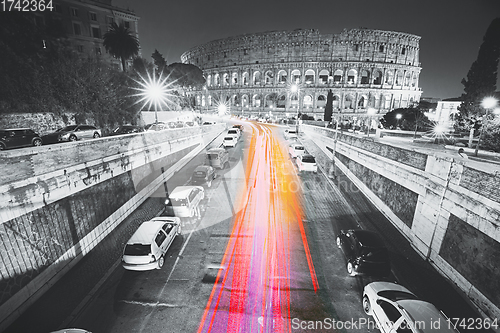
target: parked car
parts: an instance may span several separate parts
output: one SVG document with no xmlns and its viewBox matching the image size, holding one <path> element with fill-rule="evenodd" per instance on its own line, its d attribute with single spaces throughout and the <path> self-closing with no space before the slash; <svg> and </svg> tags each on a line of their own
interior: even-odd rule
<svg viewBox="0 0 500 333">
<path fill-rule="evenodd" d="M 189 121 L 184 124 L 188 127 L 194 127 L 195 126 L 195 122 L 191 121 Z"/>
<path fill-rule="evenodd" d="M 41 146 L 43 142 L 42 138 L 35 132 L 31 129 L 27 128 L 16 128 L 12 129 L 0 129 L 0 150 L 15 148 L 34 146 Z"/>
<path fill-rule="evenodd" d="M 359 275 L 365 275 L 385 277 L 391 274 L 388 251 L 382 239 L 377 233 L 365 230 L 342 230 L 336 239 L 336 244 L 343 252 L 347 260 L 347 273 L 352 276 Z"/>
<path fill-rule="evenodd" d="M 141 271 L 155 269 L 161 269 L 164 263 L 164 256 L 176 236 L 181 234 L 181 222 L 179 218 L 175 217 L 156 217 L 151 220 L 142 223 L 126 244 L 124 250 L 122 260 L 122 265 L 125 269 L 130 270 Z"/>
<path fill-rule="evenodd" d="M 71 125 L 59 129 L 52 133 L 42 136 L 43 143 L 47 143 L 70 142 L 85 139 L 97 138 L 101 137 L 101 130 L 91 125 Z"/>
<path fill-rule="evenodd" d="M 205 165 L 201 165 L 201 166 L 196 167 L 191 178 L 190 183 L 192 185 L 206 185 L 207 187 L 211 187 L 213 181 L 217 176 L 217 174 L 215 170 L 212 166 Z"/>
<path fill-rule="evenodd" d="M 235 125 L 233 125 L 233 128 L 236 128 L 240 130 L 240 132 L 243 132 L 244 130 L 244 126 L 239 124 Z"/>
<path fill-rule="evenodd" d="M 293 144 L 289 146 L 289 153 L 292 158 L 297 158 L 297 156 L 300 156 L 305 154 L 305 148 L 303 145 L 299 144 Z"/>
<path fill-rule="evenodd" d="M 289 140 L 292 139 L 297 139 L 297 131 L 294 129 L 286 129 L 285 132 L 285 139 Z"/>
<path fill-rule="evenodd" d="M 239 139 L 240 135 L 240 133 L 239 129 L 236 128 L 232 128 L 227 131 L 226 136 L 233 136 L 237 138 L 235 139 Z"/>
<path fill-rule="evenodd" d="M 225 136 L 223 140 L 223 146 L 226 147 L 235 147 L 237 145 L 238 139 L 238 138 L 234 136 L 228 135 L 229 136 Z"/>
<path fill-rule="evenodd" d="M 443 312 L 439 310 L 431 303 L 418 299 L 414 294 L 404 287 L 395 283 L 385 282 L 372 282 L 365 286 L 363 294 L 362 304 L 365 313 L 372 316 L 378 329 L 384 333 L 394 332 L 415 333 L 447 332 L 454 333 L 459 333 L 454 327 L 452 322 Z"/>
<path fill-rule="evenodd" d="M 145 128 L 146 131 L 160 131 L 168 129 L 170 127 L 166 124 L 161 122 L 157 122 L 159 123 L 155 123 L 147 125 Z"/>
<path fill-rule="evenodd" d="M 177 186 L 170 194 L 168 199 L 165 202 L 166 205 L 171 207 L 172 212 L 175 216 L 180 217 L 190 217 L 199 216 L 199 207 L 201 200 L 203 200 L 205 195 L 204 192 L 204 188 L 201 186 Z"/>
<path fill-rule="evenodd" d="M 213 121 L 212 121 L 206 121 L 201 124 L 203 125 L 213 125 L 217 123 Z"/>
<path fill-rule="evenodd" d="M 301 155 L 297 156 L 296 161 L 297 166 L 299 171 L 305 171 L 317 173 L 317 165 L 314 156 L 313 156 L 309 154 L 303 154 L 305 155 Z"/>
<path fill-rule="evenodd" d="M 212 148 L 207 151 L 207 154 L 208 164 L 214 167 L 215 168 L 223 169 L 224 168 L 228 168 L 229 166 L 229 155 L 227 151 L 223 148 Z"/>
<path fill-rule="evenodd" d="M 176 122 L 169 122 L 168 124 L 168 128 L 173 129 L 177 128 Z"/>
<path fill-rule="evenodd" d="M 127 134 L 137 133 L 144 132 L 144 128 L 142 126 L 128 125 L 121 125 L 113 130 L 110 134 L 110 136 L 122 135 Z"/>
</svg>

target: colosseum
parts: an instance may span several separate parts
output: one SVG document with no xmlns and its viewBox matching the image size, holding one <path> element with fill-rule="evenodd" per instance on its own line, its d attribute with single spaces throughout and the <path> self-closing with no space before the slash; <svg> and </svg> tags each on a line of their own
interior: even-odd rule
<svg viewBox="0 0 500 333">
<path fill-rule="evenodd" d="M 346 30 L 338 34 L 322 34 L 316 29 L 285 31 L 275 31 L 243 35 L 216 40 L 193 48 L 181 55 L 182 62 L 198 66 L 203 71 L 206 81 L 205 89 L 191 92 L 197 106 L 202 112 L 207 111 L 221 103 L 228 105 L 232 114 L 255 115 L 278 117 L 293 117 L 299 113 L 306 114 L 318 120 L 323 118 L 328 90 L 332 89 L 334 114 L 351 119 L 362 119 L 374 114 L 382 115 L 395 108 L 408 107 L 419 101 L 422 92 L 418 85 L 418 80 L 421 69 L 419 59 L 419 36 L 407 33 L 362 28 Z"/>
</svg>

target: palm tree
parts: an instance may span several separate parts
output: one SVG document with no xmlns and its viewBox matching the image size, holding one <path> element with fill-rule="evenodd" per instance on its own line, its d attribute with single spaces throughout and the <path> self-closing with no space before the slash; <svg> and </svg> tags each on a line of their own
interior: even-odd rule
<svg viewBox="0 0 500 333">
<path fill-rule="evenodd" d="M 118 25 L 114 22 L 110 26 L 110 30 L 104 34 L 103 39 L 103 45 L 110 54 L 116 57 L 121 59 L 123 71 L 126 71 L 126 67 L 125 60 L 130 58 L 136 55 L 138 55 L 140 46 L 138 38 L 132 34 L 132 33 L 123 23 L 123 22 Z"/>
</svg>

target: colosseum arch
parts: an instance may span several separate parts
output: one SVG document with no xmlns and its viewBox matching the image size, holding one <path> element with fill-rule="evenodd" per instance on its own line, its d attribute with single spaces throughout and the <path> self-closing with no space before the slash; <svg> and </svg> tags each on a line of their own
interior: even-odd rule
<svg viewBox="0 0 500 333">
<path fill-rule="evenodd" d="M 305 73 L 305 83 L 308 84 L 315 84 L 315 71 L 311 69 L 307 69 Z"/>
<path fill-rule="evenodd" d="M 267 94 L 264 99 L 264 106 L 267 108 L 273 108 L 275 106 L 274 103 L 274 99 L 277 97 L 275 93 L 269 93 L 271 94 Z"/>
<path fill-rule="evenodd" d="M 231 85 L 237 85 L 238 83 L 238 74 L 237 72 L 233 72 L 232 75 L 231 81 Z"/>
<path fill-rule="evenodd" d="M 260 107 L 261 105 L 261 96 L 257 94 L 255 94 L 254 96 L 253 94 L 252 101 L 252 107 Z"/>
<path fill-rule="evenodd" d="M 406 72 L 404 82 L 404 86 L 408 87 L 410 86 L 411 78 L 411 74 L 410 72 Z"/>
<path fill-rule="evenodd" d="M 352 84 L 358 83 L 357 82 L 357 74 L 358 74 L 357 70 L 353 69 L 350 69 L 348 72 L 347 79 L 347 83 Z"/>
<path fill-rule="evenodd" d="M 206 80 L 206 84 L 207 86 L 211 86 L 212 84 L 212 75 L 208 75 Z"/>
<path fill-rule="evenodd" d="M 204 107 L 206 106 L 206 99 L 204 95 L 201 96 L 201 106 Z M 196 104 L 199 105 L 200 105 L 200 104 Z"/>
<path fill-rule="evenodd" d="M 313 97 L 310 95 L 305 95 L 303 98 L 303 107 L 306 108 L 312 108 L 313 106 Z"/>
<path fill-rule="evenodd" d="M 341 83 L 343 79 L 343 71 L 339 69 L 338 69 L 334 72 L 333 81 L 336 83 Z"/>
<path fill-rule="evenodd" d="M 277 108 L 285 108 L 286 106 L 286 96 L 287 95 L 283 94 L 279 96 L 277 100 Z"/>
<path fill-rule="evenodd" d="M 253 74 L 253 76 L 252 81 L 253 85 L 260 85 L 261 81 L 261 75 L 260 71 L 255 71 Z"/>
<path fill-rule="evenodd" d="M 228 73 L 224 73 L 223 76 L 223 85 L 225 86 L 229 86 L 229 77 Z"/>
<path fill-rule="evenodd" d="M 385 78 L 385 84 L 387 84 L 392 85 L 393 83 L 393 77 L 394 75 L 392 70 L 387 70 Z"/>
<path fill-rule="evenodd" d="M 382 84 L 382 71 L 377 69 L 373 73 L 373 84 L 379 85 Z"/>
<path fill-rule="evenodd" d="M 278 73 L 278 84 L 282 85 L 286 84 L 287 80 L 287 72 L 284 70 L 280 70 Z"/>
<path fill-rule="evenodd" d="M 361 79 L 360 83 L 363 84 L 368 84 L 370 83 L 369 72 L 367 70 L 363 69 L 361 72 Z"/>
<path fill-rule="evenodd" d="M 354 105 L 355 101 L 354 97 L 350 94 L 348 94 L 345 98 L 344 109 L 354 109 Z"/>
<path fill-rule="evenodd" d="M 242 75 L 242 79 L 243 85 L 248 85 L 249 83 L 249 76 L 248 72 L 244 72 Z"/>
<path fill-rule="evenodd" d="M 211 95 L 208 95 L 208 106 L 212 106 L 213 104 L 213 100 Z"/>
<path fill-rule="evenodd" d="M 273 78 L 274 78 L 273 72 L 270 70 L 269 70 L 265 72 L 265 84 L 268 85 L 272 85 L 274 82 Z"/>
<path fill-rule="evenodd" d="M 326 84 L 328 83 L 329 71 L 325 69 L 324 69 L 319 72 L 319 84 Z"/>
<path fill-rule="evenodd" d="M 401 86 L 403 83 L 403 76 L 404 74 L 402 70 L 398 70 L 396 75 L 396 79 L 395 83 L 397 86 Z"/>
<path fill-rule="evenodd" d="M 215 86 L 220 86 L 220 76 L 217 72 L 217 74 L 215 74 L 214 81 Z"/>
<path fill-rule="evenodd" d="M 357 104 L 357 108 L 359 108 L 363 109 L 367 107 L 367 103 L 368 101 L 366 96 L 364 95 L 363 95 L 359 97 Z"/>
<path fill-rule="evenodd" d="M 319 95 L 318 95 L 316 103 L 316 107 L 318 108 L 322 108 L 326 106 L 326 99 L 325 95 L 321 94 Z"/>
<path fill-rule="evenodd" d="M 249 100 L 248 95 L 244 94 L 243 96 L 242 94 L 242 107 L 248 107 L 249 105 Z"/>
<path fill-rule="evenodd" d="M 300 84 L 301 82 L 301 74 L 300 70 L 296 69 L 294 69 L 291 73 L 291 82 L 294 84 Z"/>
<path fill-rule="evenodd" d="M 333 96 L 332 105 L 333 109 L 340 109 L 341 104 L 340 101 L 340 97 L 339 95 L 335 95 Z"/>
</svg>

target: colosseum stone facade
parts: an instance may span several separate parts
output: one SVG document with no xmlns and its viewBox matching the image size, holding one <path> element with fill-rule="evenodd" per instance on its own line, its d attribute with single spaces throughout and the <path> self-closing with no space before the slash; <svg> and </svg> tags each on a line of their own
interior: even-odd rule
<svg viewBox="0 0 500 333">
<path fill-rule="evenodd" d="M 195 65 L 202 69 L 206 80 L 206 87 L 202 90 L 190 92 L 200 110 L 208 110 L 221 102 L 229 104 L 231 114 L 255 115 L 260 114 L 282 117 L 293 116 L 299 112 L 322 119 L 328 91 L 332 89 L 334 113 L 352 118 L 373 113 L 383 114 L 395 108 L 406 107 L 418 102 L 422 93 L 417 83 L 421 69 L 419 59 L 419 36 L 406 33 L 359 28 L 344 31 L 339 34 L 322 34 L 316 29 L 285 31 L 277 31 L 249 34 L 212 41 L 183 53 L 181 57 L 182 62 Z"/>
</svg>

